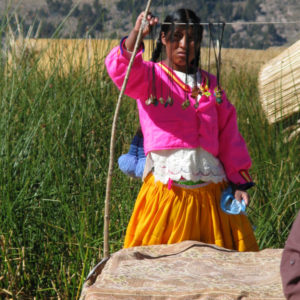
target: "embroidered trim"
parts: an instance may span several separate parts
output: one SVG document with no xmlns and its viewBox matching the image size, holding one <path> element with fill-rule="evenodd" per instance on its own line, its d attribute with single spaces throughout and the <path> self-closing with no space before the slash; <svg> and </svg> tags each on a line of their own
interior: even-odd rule
<svg viewBox="0 0 300 300">
<path fill-rule="evenodd" d="M 119 49 L 120 52 L 123 56 L 123 48 L 124 46 L 123 45 L 128 36 L 126 36 L 122 38 L 120 42 Z"/>
<path fill-rule="evenodd" d="M 126 37 L 123 37 L 120 41 L 118 54 L 122 53 L 120 54 L 124 55 L 123 54 L 124 49 L 126 49 L 124 45 L 125 41 L 128 37 L 129 36 L 124 36 Z M 144 44 L 142 41 L 140 48 L 141 47 L 142 47 L 142 51 L 143 53 L 145 49 Z"/>
<path fill-rule="evenodd" d="M 158 66 L 160 66 L 166 74 L 180 86 L 183 90 L 187 92 L 191 92 L 191 88 L 188 85 L 181 81 L 181 79 L 170 69 L 167 66 L 160 62 L 159 64 L 158 62 Z"/>
<path fill-rule="evenodd" d="M 177 180 L 179 181 L 174 181 L 175 183 L 183 185 L 189 185 L 189 186 L 201 184 L 206 182 L 202 181 L 204 180 L 199 180 L 196 182 L 195 182 L 191 180 Z"/>
<path fill-rule="evenodd" d="M 173 186 L 175 186 L 187 189 L 194 189 L 203 187 L 208 185 L 214 182 L 205 182 L 200 184 L 192 185 L 178 184 L 180 183 L 173 182 Z"/>
<path fill-rule="evenodd" d="M 163 69 L 163 71 L 173 80 L 186 92 L 187 92 L 191 93 L 192 91 L 191 87 L 183 82 L 173 71 L 172 69 L 171 69 L 162 62 L 157 63 L 157 65 Z M 202 78 L 201 86 L 205 86 L 206 88 L 207 77 L 202 70 L 200 70 L 201 74 L 201 80 Z"/>
<path fill-rule="evenodd" d="M 239 173 L 247 182 L 252 182 L 252 179 L 247 170 L 240 170 Z"/>
<path fill-rule="evenodd" d="M 255 187 L 255 183 L 251 182 L 248 182 L 244 184 L 235 184 L 231 182 L 230 181 L 230 186 L 231 186 L 233 190 L 233 194 L 236 190 L 240 190 L 245 191 L 253 187 L 254 185 Z"/>
</svg>

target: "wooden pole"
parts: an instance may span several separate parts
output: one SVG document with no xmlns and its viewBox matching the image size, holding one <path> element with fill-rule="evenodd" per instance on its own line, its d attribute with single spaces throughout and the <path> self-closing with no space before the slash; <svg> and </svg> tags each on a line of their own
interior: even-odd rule
<svg viewBox="0 0 300 300">
<path fill-rule="evenodd" d="M 116 126 L 120 108 L 122 97 L 124 93 L 134 59 L 138 50 L 142 37 L 142 32 L 147 21 L 146 20 L 150 7 L 152 0 L 148 0 L 143 20 L 142 19 L 142 24 L 139 30 L 135 45 L 127 70 L 124 81 L 121 88 L 117 102 L 113 120 L 111 133 L 110 150 L 110 155 L 108 171 L 107 178 L 106 191 L 105 204 L 104 227 L 104 258 L 108 258 L 110 256 L 109 247 L 109 233 L 110 211 L 110 201 L 111 187 L 113 168 L 114 157 L 116 130 Z"/>
</svg>

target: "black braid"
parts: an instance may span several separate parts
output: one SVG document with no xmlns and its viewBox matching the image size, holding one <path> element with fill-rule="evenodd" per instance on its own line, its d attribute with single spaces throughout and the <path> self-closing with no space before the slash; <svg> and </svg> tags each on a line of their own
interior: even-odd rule
<svg viewBox="0 0 300 300">
<path fill-rule="evenodd" d="M 160 32 L 159 36 L 156 42 L 156 46 L 152 53 L 151 61 L 156 62 L 159 58 L 161 54 L 163 47 L 163 45 L 161 39 L 161 33 L 163 32 Z"/>
<path fill-rule="evenodd" d="M 197 70 L 199 66 L 200 54 L 200 46 L 195 55 L 195 58 L 192 62 L 192 64 L 195 68 Z"/>
</svg>

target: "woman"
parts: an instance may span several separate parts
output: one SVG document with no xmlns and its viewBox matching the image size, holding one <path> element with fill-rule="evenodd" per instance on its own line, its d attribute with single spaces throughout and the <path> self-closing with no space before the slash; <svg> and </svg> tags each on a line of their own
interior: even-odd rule
<svg viewBox="0 0 300 300">
<path fill-rule="evenodd" d="M 198 18 L 194 12 L 188 9 L 180 9 L 165 18 L 151 62 L 147 62 L 142 59 L 142 45 L 134 61 L 125 93 L 137 101 L 146 157 L 143 185 L 137 199 L 126 233 L 124 247 L 155 244 L 176 243 L 186 240 L 195 240 L 241 251 L 257 251 L 258 247 L 250 224 L 246 215 L 227 215 L 220 208 L 221 193 L 231 182 L 235 189 L 235 198 L 249 204 L 249 197 L 246 189 L 254 185 L 248 173 L 251 162 L 245 143 L 238 130 L 235 109 L 227 99 L 225 93 L 220 89 L 214 76 L 198 68 L 203 29 Z M 141 13 L 128 37 L 122 40 L 120 46 L 113 49 L 105 60 L 108 72 L 115 84 L 120 88 L 123 82 L 131 55 L 143 17 Z M 158 19 L 148 14 L 148 24 L 143 31 L 143 37 L 149 34 L 151 26 L 157 25 Z M 164 49 L 167 57 L 162 61 L 156 62 Z"/>
</svg>

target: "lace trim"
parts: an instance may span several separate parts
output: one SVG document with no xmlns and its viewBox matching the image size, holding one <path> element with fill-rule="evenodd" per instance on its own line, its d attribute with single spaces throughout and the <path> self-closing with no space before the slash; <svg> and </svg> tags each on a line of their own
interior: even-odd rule
<svg viewBox="0 0 300 300">
<path fill-rule="evenodd" d="M 152 171 L 155 178 L 166 185 L 169 179 L 176 181 L 183 179 L 195 181 L 201 180 L 207 182 L 211 181 L 217 183 L 226 180 L 226 174 L 220 161 L 210 153 L 201 148 L 194 149 L 182 149 L 162 150 L 150 152 L 147 156 L 146 164 L 143 178 L 151 171 Z"/>
</svg>

